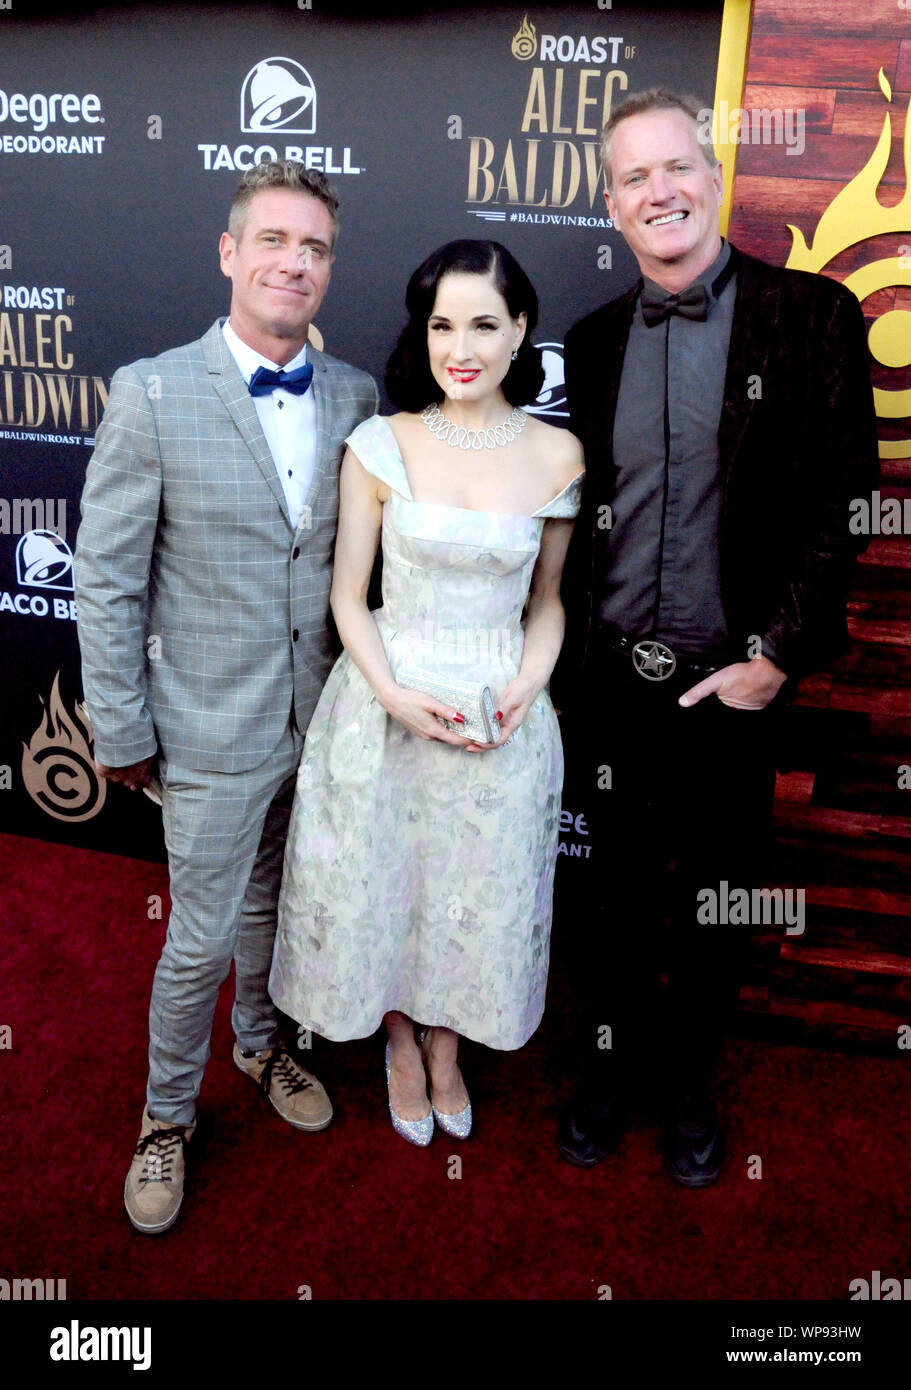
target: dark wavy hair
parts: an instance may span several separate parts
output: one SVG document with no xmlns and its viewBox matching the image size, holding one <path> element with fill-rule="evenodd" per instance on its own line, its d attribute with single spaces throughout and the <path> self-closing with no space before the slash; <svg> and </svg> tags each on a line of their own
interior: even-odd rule
<svg viewBox="0 0 911 1390">
<path fill-rule="evenodd" d="M 445 244 L 430 255 L 411 276 L 406 291 L 406 303 L 409 319 L 387 364 L 385 375 L 386 392 L 391 402 L 403 410 L 417 412 L 432 403 L 439 403 L 445 394 L 431 373 L 427 344 L 427 325 L 433 309 L 440 280 L 448 273 L 465 273 L 492 276 L 494 285 L 514 319 L 524 311 L 527 317 L 525 335 L 516 356 L 500 386 L 510 405 L 520 406 L 534 402 L 545 380 L 540 350 L 532 345 L 531 336 L 538 320 L 538 299 L 530 280 L 509 251 L 498 242 L 485 240 L 457 240 Z"/>
</svg>

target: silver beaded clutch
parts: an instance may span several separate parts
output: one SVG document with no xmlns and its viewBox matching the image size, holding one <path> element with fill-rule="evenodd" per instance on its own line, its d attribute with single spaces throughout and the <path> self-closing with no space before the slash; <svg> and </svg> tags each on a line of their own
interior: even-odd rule
<svg viewBox="0 0 911 1390">
<path fill-rule="evenodd" d="M 500 737 L 500 729 L 495 714 L 490 688 L 486 685 L 440 679 L 430 672 L 416 668 L 402 668 L 395 676 L 396 683 L 403 688 L 417 690 L 457 710 L 465 717 L 463 725 L 437 716 L 444 727 L 470 741 L 482 744 L 498 744 Z"/>
</svg>

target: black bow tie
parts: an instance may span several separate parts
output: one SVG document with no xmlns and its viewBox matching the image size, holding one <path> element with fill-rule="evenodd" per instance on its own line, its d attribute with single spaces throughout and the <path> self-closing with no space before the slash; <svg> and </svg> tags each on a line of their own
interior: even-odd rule
<svg viewBox="0 0 911 1390">
<path fill-rule="evenodd" d="M 261 366 L 256 369 L 249 383 L 250 394 L 254 397 L 269 394 L 279 387 L 297 395 L 304 395 L 310 387 L 313 374 L 313 365 L 308 363 L 290 372 L 282 370 L 277 372 Z"/>
<path fill-rule="evenodd" d="M 675 313 L 685 318 L 702 321 L 706 321 L 708 309 L 708 295 L 704 283 L 696 283 L 689 286 L 679 294 L 669 294 L 659 289 L 654 289 L 648 284 L 644 284 L 641 296 L 643 318 L 647 326 L 654 326 Z"/>
</svg>

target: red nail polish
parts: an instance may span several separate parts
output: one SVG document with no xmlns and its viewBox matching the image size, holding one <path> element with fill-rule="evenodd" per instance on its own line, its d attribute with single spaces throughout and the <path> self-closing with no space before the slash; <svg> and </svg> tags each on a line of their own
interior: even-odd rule
<svg viewBox="0 0 911 1390">
<path fill-rule="evenodd" d="M 497 711 L 496 714 L 496 718 L 498 721 L 502 721 L 503 717 L 503 715 L 501 711 Z"/>
<path fill-rule="evenodd" d="M 464 716 L 458 712 L 454 717 L 454 722 L 463 723 L 465 722 Z"/>
</svg>

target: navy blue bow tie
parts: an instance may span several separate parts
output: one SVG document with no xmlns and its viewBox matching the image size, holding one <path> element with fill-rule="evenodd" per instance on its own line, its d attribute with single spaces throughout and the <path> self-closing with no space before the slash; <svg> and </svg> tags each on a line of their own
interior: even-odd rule
<svg viewBox="0 0 911 1390">
<path fill-rule="evenodd" d="M 282 370 L 277 372 L 261 366 L 256 369 L 249 383 L 250 394 L 254 397 L 269 394 L 279 387 L 297 395 L 305 395 L 310 386 L 313 374 L 313 365 L 308 363 L 290 372 Z"/>
</svg>

